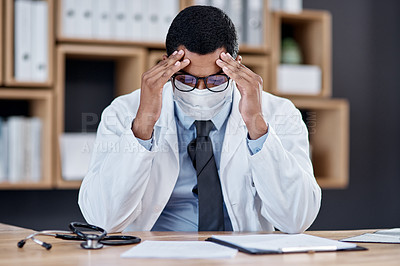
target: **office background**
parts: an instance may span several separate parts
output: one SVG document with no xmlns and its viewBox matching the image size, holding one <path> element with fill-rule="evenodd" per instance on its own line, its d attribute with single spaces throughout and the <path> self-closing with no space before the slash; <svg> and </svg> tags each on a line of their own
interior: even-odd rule
<svg viewBox="0 0 400 266">
<path fill-rule="evenodd" d="M 311 229 L 346 229 L 400 227 L 400 196 L 399 192 L 400 182 L 400 125 L 398 116 L 400 115 L 400 87 L 398 83 L 398 77 L 400 73 L 400 17 L 400 2 L 396 0 L 354 0 L 350 1 L 340 0 L 303 0 L 304 8 L 324 9 L 332 12 L 333 37 L 332 72 L 333 88 L 333 97 L 347 98 L 350 103 L 350 183 L 347 189 L 333 190 L 324 190 L 321 210 Z M 42 190 L 26 191 L 12 190 L 8 191 L 0 191 L 0 222 L 37 229 L 63 229 L 71 221 L 82 221 L 83 219 L 77 204 L 78 190 Z M 100 77 L 102 73 L 96 73 Z"/>
</svg>

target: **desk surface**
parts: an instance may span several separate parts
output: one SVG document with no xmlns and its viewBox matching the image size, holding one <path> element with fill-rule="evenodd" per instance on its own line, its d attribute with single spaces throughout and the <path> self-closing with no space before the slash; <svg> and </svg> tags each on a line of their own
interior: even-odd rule
<svg viewBox="0 0 400 266">
<path fill-rule="evenodd" d="M 380 244 L 364 243 L 360 246 L 368 247 L 368 251 L 329 252 L 274 255 L 249 255 L 239 252 L 233 259 L 187 260 L 159 259 L 121 259 L 119 255 L 133 246 L 106 247 L 102 249 L 89 251 L 80 248 L 79 242 L 62 240 L 51 237 L 38 237 L 44 241 L 49 242 L 54 246 L 48 251 L 29 240 L 22 249 L 17 247 L 17 242 L 33 232 L 32 230 L 8 225 L 0 224 L 0 265 L 57 265 L 144 265 L 148 266 L 155 265 L 274 265 L 387 265 L 400 265 L 400 244 Z M 132 232 L 131 234 L 139 237 L 143 240 L 203 240 L 215 233 L 211 232 L 198 233 L 172 232 Z M 375 230 L 356 230 L 354 231 L 308 231 L 307 234 L 334 239 L 340 239 L 373 231 Z M 237 234 L 239 233 L 225 232 L 222 234 Z"/>
</svg>

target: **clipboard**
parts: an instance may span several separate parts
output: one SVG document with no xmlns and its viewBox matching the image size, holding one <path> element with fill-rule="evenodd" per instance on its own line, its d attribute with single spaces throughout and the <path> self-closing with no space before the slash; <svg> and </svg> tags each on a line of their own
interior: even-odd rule
<svg viewBox="0 0 400 266">
<path fill-rule="evenodd" d="M 355 251 L 363 251 L 369 249 L 350 243 L 344 243 L 339 241 L 303 234 L 295 234 L 291 235 L 285 234 L 259 234 L 257 235 L 225 236 L 213 236 L 205 240 L 232 248 L 233 248 L 245 253 L 254 255 L 273 254 L 305 253 L 324 252 Z"/>
</svg>

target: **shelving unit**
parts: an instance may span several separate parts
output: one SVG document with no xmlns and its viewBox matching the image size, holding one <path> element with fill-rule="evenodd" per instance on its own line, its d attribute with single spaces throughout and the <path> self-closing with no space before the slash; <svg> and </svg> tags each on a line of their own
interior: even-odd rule
<svg viewBox="0 0 400 266">
<path fill-rule="evenodd" d="M 116 96 L 128 93 L 140 87 L 141 81 L 141 76 L 145 69 L 147 50 L 142 48 L 94 45 L 83 45 L 61 44 L 57 48 L 57 78 L 55 88 L 56 106 L 56 137 L 58 138 L 64 132 L 65 104 L 65 71 L 66 59 L 70 58 L 75 59 L 98 60 L 110 60 L 115 62 L 115 81 L 114 92 Z M 55 145 L 55 150 L 53 153 L 57 155 L 55 173 L 57 187 L 64 188 L 74 188 L 79 187 L 80 181 L 67 181 L 63 180 L 61 172 L 61 162 L 59 145 Z"/>
<path fill-rule="evenodd" d="M 317 95 L 307 95 L 306 97 L 331 97 L 331 16 L 329 12 L 324 11 L 306 10 L 299 14 L 279 12 L 272 12 L 272 48 L 273 52 L 271 58 L 271 93 L 288 97 L 297 95 L 282 94 L 277 86 L 277 68 L 280 63 L 281 53 L 282 26 L 290 27 L 293 32 L 293 37 L 299 45 L 303 56 L 304 64 L 315 65 L 321 69 L 322 76 L 321 87 L 321 92 Z"/>
<path fill-rule="evenodd" d="M 341 99 L 315 99 L 297 98 L 292 100 L 296 107 L 306 113 L 305 122 L 308 128 L 311 147 L 312 160 L 317 181 L 322 188 L 344 188 L 348 186 L 349 172 L 349 105 L 347 100 Z"/>
<path fill-rule="evenodd" d="M 4 83 L 6 86 L 19 87 L 51 87 L 53 84 L 53 79 L 54 75 L 53 71 L 54 65 L 54 21 L 54 0 L 42 0 L 48 2 L 48 70 L 48 79 L 44 82 L 31 82 L 19 81 L 15 79 L 14 72 L 14 0 L 5 0 L 5 64 L 5 78 Z"/>
<path fill-rule="evenodd" d="M 331 99 L 331 15 L 325 11 L 305 10 L 298 14 L 292 14 L 280 12 L 269 12 L 268 7 L 268 0 L 264 0 L 264 45 L 257 47 L 241 44 L 239 53 L 243 58 L 243 63 L 263 78 L 265 91 L 291 99 L 298 108 L 308 115 L 305 121 L 309 128 L 312 151 L 312 159 L 317 180 L 322 188 L 346 188 L 349 178 L 349 103 L 342 99 Z M 49 79 L 45 82 L 19 82 L 13 77 L 14 65 L 14 51 L 13 20 L 14 0 L 0 0 L 0 100 L 15 100 L 28 102 L 30 108 L 27 116 L 39 116 L 43 122 L 43 177 L 39 183 L 20 183 L 16 184 L 0 183 L 0 189 L 22 189 L 79 188 L 81 181 L 66 181 L 62 179 L 61 168 L 59 138 L 65 129 L 67 83 L 70 77 L 66 76 L 68 62 L 82 60 L 86 62 L 112 62 L 113 70 L 114 96 L 128 93 L 140 87 L 142 73 L 158 62 L 165 53 L 164 42 L 139 42 L 115 40 L 100 40 L 80 38 L 69 38 L 61 35 L 61 1 L 48 0 L 49 8 Z M 280 59 L 281 36 L 282 26 L 292 28 L 296 40 L 303 49 L 304 63 L 320 66 L 322 73 L 322 89 L 319 95 L 286 95 L 281 93 L 277 87 L 276 74 Z M 193 4 L 193 0 L 180 0 L 181 9 Z M 84 77 L 86 69 L 81 68 Z"/>
<path fill-rule="evenodd" d="M 14 183 L 4 182 L 0 183 L 0 189 L 47 189 L 53 186 L 53 141 L 53 99 L 52 91 L 45 89 L 40 89 L 34 90 L 23 88 L 14 88 L 10 89 L 6 88 L 0 88 L 0 100 L 24 101 L 28 102 L 29 110 L 28 116 L 31 117 L 35 116 L 40 118 L 42 122 L 42 177 L 40 182 L 24 182 Z"/>
</svg>

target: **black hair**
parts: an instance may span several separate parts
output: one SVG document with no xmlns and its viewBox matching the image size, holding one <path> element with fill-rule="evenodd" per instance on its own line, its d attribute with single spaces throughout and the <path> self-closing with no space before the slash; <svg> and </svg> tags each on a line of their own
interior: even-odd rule
<svg viewBox="0 0 400 266">
<path fill-rule="evenodd" d="M 175 17 L 170 26 L 166 39 L 166 45 L 167 55 L 170 55 L 182 45 L 191 52 L 203 55 L 211 53 L 222 47 L 235 58 L 236 58 L 238 51 L 238 45 L 237 34 L 233 23 L 229 17 L 221 10 L 215 7 L 209 6 L 191 6 L 181 11 L 176 17 Z"/>
</svg>

